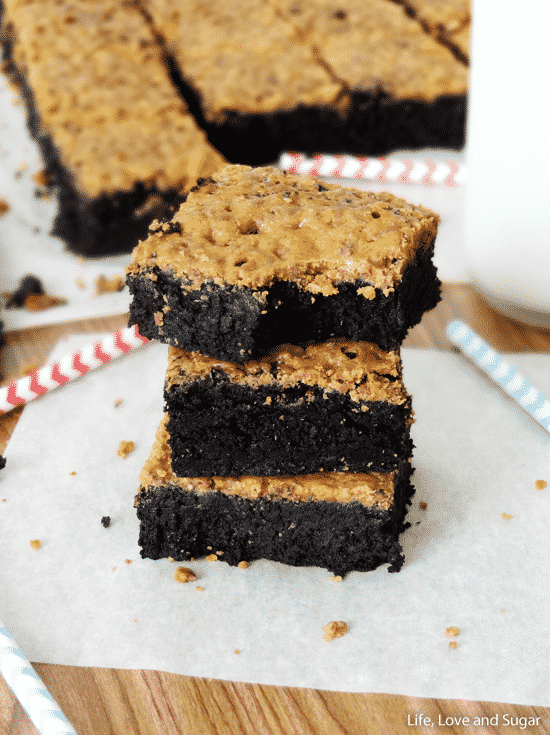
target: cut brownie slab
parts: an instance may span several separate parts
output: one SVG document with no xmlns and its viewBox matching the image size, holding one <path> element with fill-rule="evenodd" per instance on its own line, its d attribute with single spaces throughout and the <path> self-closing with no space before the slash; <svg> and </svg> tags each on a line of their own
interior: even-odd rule
<svg viewBox="0 0 550 735">
<path fill-rule="evenodd" d="M 385 350 L 398 349 L 410 327 L 419 322 L 423 314 L 440 300 L 440 284 L 432 258 L 439 216 L 424 207 L 412 205 L 388 193 L 375 194 L 323 183 L 312 178 L 290 175 L 271 167 L 228 166 L 193 190 L 169 223 L 152 222 L 149 238 L 137 245 L 126 278 L 133 297 L 129 324 L 137 324 L 143 336 L 225 360 L 241 362 L 260 356 L 279 343 L 301 344 L 338 338 L 373 342 Z"/>
<path fill-rule="evenodd" d="M 59 191 L 59 212 L 54 225 L 54 233 L 63 237 L 74 251 L 91 256 L 130 251 L 155 217 L 171 216 L 182 195 L 201 176 L 209 175 L 225 162 L 221 155 L 210 145 L 173 86 L 163 60 L 163 51 L 140 12 L 129 4 L 108 0 L 57 0 L 4 0 L 3 33 L 9 65 L 23 92 L 29 111 L 29 127 L 43 149 L 50 181 Z"/>
<path fill-rule="evenodd" d="M 192 353 L 170 348 L 164 395 L 168 417 L 167 429 L 174 473 L 179 476 L 301 475 L 319 472 L 350 472 L 392 471 L 412 455 L 412 445 L 409 428 L 412 422 L 411 401 L 403 385 L 399 352 L 383 352 L 370 343 L 341 340 L 303 348 L 287 345 L 276 348 L 264 361 L 249 361 L 243 364 L 217 361 L 196 352 Z"/>
<path fill-rule="evenodd" d="M 322 566 L 341 576 L 351 571 L 369 571 L 389 562 L 388 572 L 399 571 L 404 561 L 398 535 L 408 526 L 404 520 L 407 507 L 414 490 L 410 482 L 411 468 L 409 462 L 402 462 L 394 472 L 362 474 L 342 473 L 325 473 L 295 477 L 272 477 L 244 476 L 237 478 L 179 477 L 173 473 L 165 428 L 162 421 L 150 455 L 140 475 L 140 489 L 135 501 L 140 527 L 141 557 L 155 559 L 169 557 L 181 561 L 212 554 L 232 565 L 257 559 L 268 559 L 296 566 Z"/>
</svg>

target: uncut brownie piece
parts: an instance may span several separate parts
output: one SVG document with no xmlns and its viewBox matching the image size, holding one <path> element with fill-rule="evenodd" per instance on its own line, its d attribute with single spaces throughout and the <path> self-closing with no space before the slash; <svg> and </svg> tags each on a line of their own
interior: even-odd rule
<svg viewBox="0 0 550 735">
<path fill-rule="evenodd" d="M 301 475 L 319 472 L 350 472 L 392 471 L 411 456 L 413 447 L 409 432 L 412 421 L 411 400 L 402 382 L 401 360 L 398 352 L 384 352 L 369 343 L 339 340 L 303 348 L 287 345 L 277 348 L 264 360 L 235 363 L 219 361 L 196 352 L 191 353 L 170 347 L 164 394 L 168 417 L 167 430 L 174 474 L 181 476 Z"/>
<path fill-rule="evenodd" d="M 41 146 L 51 183 L 59 191 L 59 210 L 52 233 L 61 236 L 74 251 L 90 257 L 131 250 L 155 217 L 171 216 L 182 192 L 223 165 L 224 159 L 206 140 L 172 83 L 163 60 L 163 51 L 140 12 L 129 5 L 111 0 L 57 0 L 4 0 L 3 29 L 4 46 L 11 71 L 22 90 L 28 108 L 29 127 Z"/>
<path fill-rule="evenodd" d="M 193 190 L 169 223 L 153 222 L 148 239 L 137 244 L 126 277 L 133 298 L 130 309 L 130 325 L 137 324 L 143 336 L 228 361 L 242 362 L 260 356 L 278 344 L 296 344 L 340 338 L 373 342 L 386 351 L 399 348 L 409 328 L 420 321 L 422 314 L 440 300 L 440 285 L 432 257 L 439 216 L 424 207 L 412 205 L 388 193 L 375 194 L 318 182 L 314 178 L 291 175 L 271 167 L 228 166 Z"/>
<path fill-rule="evenodd" d="M 409 525 L 404 522 L 407 506 L 414 491 L 409 479 L 413 469 L 408 461 L 402 462 L 394 472 L 361 474 L 345 473 L 326 473 L 293 477 L 244 476 L 237 478 L 177 477 L 171 468 L 171 455 L 162 421 L 149 457 L 140 475 L 140 487 L 135 503 L 140 524 L 139 543 L 142 557 L 154 559 L 169 557 L 181 561 L 216 553 L 220 559 L 232 565 L 257 559 L 268 559 L 296 566 L 322 566 L 341 576 L 351 571 L 369 571 L 385 563 L 390 563 L 389 572 L 399 571 L 404 561 L 398 535 Z"/>
<path fill-rule="evenodd" d="M 334 77 L 344 84 L 351 97 L 351 106 L 347 113 L 349 136 L 343 148 L 371 155 L 404 148 L 437 147 L 461 148 L 464 143 L 466 99 L 468 88 L 468 68 L 447 47 L 431 36 L 427 25 L 411 17 L 412 7 L 419 6 L 417 17 L 421 16 L 420 5 L 428 4 L 423 0 L 411 0 L 406 9 L 388 0 L 270 0 L 284 17 L 295 26 L 305 43 L 310 45 Z"/>
</svg>

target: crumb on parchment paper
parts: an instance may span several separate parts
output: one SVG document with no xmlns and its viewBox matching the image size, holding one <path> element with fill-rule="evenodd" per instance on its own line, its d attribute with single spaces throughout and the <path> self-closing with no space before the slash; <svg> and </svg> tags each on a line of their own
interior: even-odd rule
<svg viewBox="0 0 550 735">
<path fill-rule="evenodd" d="M 338 637 L 345 635 L 348 631 L 348 624 L 344 621 L 330 621 L 327 625 L 323 626 L 324 635 L 322 637 L 325 642 L 329 642 Z"/>
<path fill-rule="evenodd" d="M 4 214 L 9 211 L 10 207 L 9 203 L 4 199 L 0 197 L 0 217 Z"/>
<path fill-rule="evenodd" d="M 135 447 L 135 443 L 132 441 L 128 441 L 122 440 L 119 444 L 118 450 L 117 451 L 117 455 L 124 459 L 132 452 L 134 451 Z"/>
<path fill-rule="evenodd" d="M 547 481 L 543 480 L 536 480 L 535 483 L 535 487 L 537 490 L 541 490 L 547 487 Z"/>
<path fill-rule="evenodd" d="M 30 545 L 33 549 L 37 550 L 41 548 L 41 540 L 39 539 L 35 539 L 30 541 Z"/>
<path fill-rule="evenodd" d="M 108 528 L 109 527 L 111 523 L 111 519 L 110 516 L 103 516 L 101 519 L 101 524 L 106 528 Z"/>
<path fill-rule="evenodd" d="M 338 575 L 333 576 L 329 577 L 329 581 L 336 582 L 342 582 L 342 576 Z"/>
<path fill-rule="evenodd" d="M 122 398 L 117 398 L 114 402 L 114 407 L 117 408 L 123 405 L 124 401 Z"/>
<path fill-rule="evenodd" d="M 450 641 L 449 644 L 448 643 L 450 649 L 456 649 L 458 644 L 457 645 L 457 641 L 453 640 L 454 641 Z"/>
<path fill-rule="evenodd" d="M 454 637 L 458 636 L 460 632 L 459 628 L 455 626 L 450 626 L 452 627 L 447 627 L 445 630 L 445 635 L 448 637 Z"/>
<path fill-rule="evenodd" d="M 207 556 L 206 557 L 206 561 L 210 562 L 214 562 L 218 561 L 218 556 L 215 554 L 211 554 Z"/>
<path fill-rule="evenodd" d="M 204 591 L 204 588 L 201 586 L 196 586 L 195 590 L 200 592 Z"/>
<path fill-rule="evenodd" d="M 108 293 L 115 293 L 123 290 L 125 286 L 125 281 L 122 275 L 117 274 L 110 278 L 107 278 L 101 274 L 95 279 L 95 290 L 97 295 Z"/>
<path fill-rule="evenodd" d="M 176 582 L 183 583 L 187 583 L 196 580 L 196 576 L 194 572 L 190 568 L 184 567 L 178 567 L 174 574 L 174 578 Z"/>
<path fill-rule="evenodd" d="M 419 504 L 420 509 L 425 510 L 428 508 L 427 503 L 423 501 L 422 500 Z"/>
<path fill-rule="evenodd" d="M 248 562 L 244 560 L 242 561 L 240 561 L 237 565 L 237 567 L 241 569 L 245 569 L 249 567 L 249 562 Z"/>
<path fill-rule="evenodd" d="M 508 514 L 504 512 L 502 514 L 502 518 L 505 519 L 509 519 L 513 518 L 513 516 L 512 514 Z"/>
</svg>

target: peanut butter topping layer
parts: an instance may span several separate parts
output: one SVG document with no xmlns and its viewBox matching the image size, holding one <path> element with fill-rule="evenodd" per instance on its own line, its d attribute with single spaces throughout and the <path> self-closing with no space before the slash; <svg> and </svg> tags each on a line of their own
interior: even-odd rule
<svg viewBox="0 0 550 735">
<path fill-rule="evenodd" d="M 260 290 L 277 279 L 293 281 L 313 295 L 338 293 L 337 284 L 362 280 L 372 284 L 358 289 L 359 294 L 368 299 L 375 298 L 375 286 L 386 295 L 392 291 L 418 250 L 429 248 L 435 238 L 439 217 L 425 207 L 413 205 L 388 193 L 376 194 L 319 182 L 312 178 L 291 175 L 272 167 L 251 168 L 247 166 L 231 165 L 216 173 L 214 183 L 207 183 L 190 193 L 168 226 L 163 227 L 155 220 L 151 226 L 149 238 L 136 246 L 128 273 L 139 273 L 157 267 L 184 280 L 184 288 L 196 289 L 208 281 L 219 285 L 232 284 Z"/>
<path fill-rule="evenodd" d="M 165 39 L 178 64 L 181 74 L 199 93 L 207 119 L 221 122 L 229 110 L 244 113 L 261 113 L 290 110 L 302 105 L 321 106 L 332 106 L 343 92 L 342 84 L 334 81 L 327 72 L 315 59 L 311 49 L 297 41 L 292 25 L 282 20 L 271 6 L 263 0 L 211 0 L 207 3 L 197 0 L 142 0 L 142 4 L 150 15 L 154 26 Z"/>
<path fill-rule="evenodd" d="M 6 19 L 12 26 L 14 38 L 14 60 L 25 71 L 45 133 L 50 135 L 63 164 L 73 173 L 75 185 L 83 195 L 92 198 L 105 194 L 131 190 L 138 181 L 161 189 L 190 187 L 201 176 L 207 176 L 224 164 L 224 159 L 209 144 L 174 88 L 162 59 L 162 51 L 141 14 L 129 5 L 111 0 L 4 0 Z"/>
<path fill-rule="evenodd" d="M 375 91 L 379 89 L 391 96 L 403 99 L 430 101 L 444 95 L 463 95 L 467 93 L 468 75 L 465 65 L 458 62 L 450 51 L 427 34 L 419 22 L 407 16 L 403 8 L 387 0 L 348 0 L 344 3 L 337 0 L 270 0 L 277 6 L 284 17 L 294 24 L 304 41 L 309 43 L 323 61 L 327 64 L 334 76 L 353 91 Z"/>
<path fill-rule="evenodd" d="M 310 500 L 348 503 L 356 501 L 367 507 L 378 507 L 387 511 L 392 506 L 396 476 L 396 472 L 386 474 L 380 473 L 361 474 L 343 473 L 324 473 L 294 477 L 266 477 L 244 476 L 237 478 L 184 478 L 175 476 L 172 471 L 171 462 L 171 451 L 167 443 L 166 415 L 159 427 L 151 452 L 140 474 L 140 494 L 160 487 L 175 486 L 184 491 L 199 493 L 218 492 L 250 499 L 281 499 L 299 502 Z M 135 500 L 139 504 L 139 494 Z"/>
<path fill-rule="evenodd" d="M 321 388 L 325 391 L 337 391 L 348 396 L 353 401 L 384 401 L 402 405 L 409 397 L 401 379 L 401 361 L 398 351 L 384 352 L 370 343 L 336 340 L 303 348 L 290 345 L 283 345 L 274 350 L 266 359 L 249 361 L 244 364 L 220 361 L 197 352 L 186 352 L 172 347 L 169 351 L 166 385 L 184 385 L 211 375 L 214 369 L 223 371 L 232 382 L 256 389 L 262 386 L 276 386 L 281 390 L 301 384 Z"/>
</svg>

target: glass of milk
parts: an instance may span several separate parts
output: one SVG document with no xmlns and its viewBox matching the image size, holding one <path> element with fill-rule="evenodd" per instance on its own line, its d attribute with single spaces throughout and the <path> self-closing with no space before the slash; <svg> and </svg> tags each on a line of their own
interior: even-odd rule
<svg viewBox="0 0 550 735">
<path fill-rule="evenodd" d="M 467 124 L 466 253 L 473 284 L 488 303 L 503 314 L 532 325 L 550 328 L 550 99 L 548 78 L 550 70 L 549 37 L 550 5 L 542 0 L 526 0 L 520 3 L 503 0 L 496 5 L 488 0 L 473 0 L 471 81 Z"/>
</svg>

